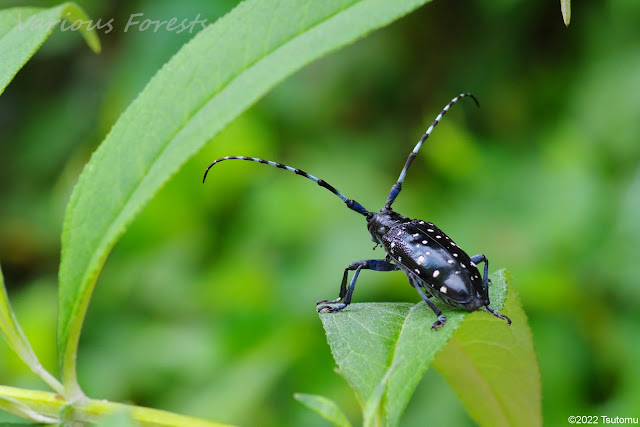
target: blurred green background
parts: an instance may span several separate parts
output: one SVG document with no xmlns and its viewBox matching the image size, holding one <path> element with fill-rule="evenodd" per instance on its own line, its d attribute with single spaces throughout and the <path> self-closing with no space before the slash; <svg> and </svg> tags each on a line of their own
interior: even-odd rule
<svg viewBox="0 0 640 427">
<path fill-rule="evenodd" d="M 464 99 L 450 111 L 412 166 L 395 208 L 405 215 L 434 221 L 470 253 L 486 253 L 493 269 L 508 268 L 528 314 L 541 367 L 545 424 L 564 425 L 569 415 L 640 416 L 640 378 L 640 120 L 640 2 L 633 0 L 575 2 L 569 29 L 562 24 L 559 1 L 435 1 L 386 28 L 311 65 L 284 82 L 221 133 L 180 171 L 138 217 L 110 255 L 99 280 L 83 331 L 78 358 L 80 382 L 89 396 L 145 405 L 241 425 L 328 425 L 293 399 L 294 391 L 325 395 L 337 400 L 356 424 L 360 409 L 346 382 L 333 371 L 334 364 L 313 302 L 337 296 L 343 268 L 354 260 L 383 256 L 380 249 L 374 252 L 363 219 L 313 183 L 272 168 L 244 162 L 228 162 L 216 167 L 205 185 L 200 184 L 204 168 L 217 156 L 250 155 L 283 162 L 320 176 L 370 209 L 381 207 L 411 148 L 443 106 L 457 93 L 470 91 L 480 99 L 481 109 Z M 206 17 L 210 23 L 234 7 L 235 1 L 78 1 L 91 18 L 114 19 L 114 31 L 101 35 L 103 54 L 93 55 L 78 34 L 55 33 L 0 96 L 0 260 L 14 308 L 45 367 L 56 372 L 55 350 L 56 292 L 61 224 L 68 196 L 85 162 L 121 113 L 151 77 L 193 34 L 185 33 L 122 31 L 131 13 L 154 19 Z M 458 400 L 436 371 L 427 372 L 401 423 L 408 426 L 472 424 Z M 353 301 L 420 301 L 401 273 L 362 272 Z M 0 344 L 0 384 L 45 388 L 4 344 Z M 33 1 L 27 4 L 47 6 L 56 2 Z M 3 8 L 28 2 L 4 1 Z"/>
</svg>

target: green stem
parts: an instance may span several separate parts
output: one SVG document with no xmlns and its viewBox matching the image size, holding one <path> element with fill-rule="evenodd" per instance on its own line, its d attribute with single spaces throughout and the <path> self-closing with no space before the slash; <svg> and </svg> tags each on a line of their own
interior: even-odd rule
<svg viewBox="0 0 640 427">
<path fill-rule="evenodd" d="M 4 279 L 0 268 L 0 332 L 8 344 L 16 353 L 24 363 L 28 365 L 33 372 L 37 375 L 55 391 L 60 394 L 64 394 L 64 388 L 60 382 L 47 371 L 43 367 L 40 362 L 21 328 L 10 304 L 4 283 Z"/>
<path fill-rule="evenodd" d="M 30 365 L 30 367 L 35 374 L 37 375 L 48 385 L 57 393 L 61 395 L 64 393 L 64 386 L 51 374 L 41 365 L 39 361 L 36 356 L 34 365 Z"/>
<path fill-rule="evenodd" d="M 84 402 L 73 406 L 70 417 L 74 421 L 86 423 L 95 423 L 105 416 L 117 412 L 128 412 L 139 425 L 146 426 L 186 426 L 203 427 L 226 426 L 222 424 L 187 416 L 180 415 L 165 411 L 101 400 L 88 399 Z M 13 414 L 39 422 L 52 423 L 60 422 L 59 415 L 64 408 L 66 413 L 70 412 L 66 409 L 70 405 L 61 395 L 49 392 L 30 390 L 4 386 L 0 386 L 0 409 Z"/>
</svg>

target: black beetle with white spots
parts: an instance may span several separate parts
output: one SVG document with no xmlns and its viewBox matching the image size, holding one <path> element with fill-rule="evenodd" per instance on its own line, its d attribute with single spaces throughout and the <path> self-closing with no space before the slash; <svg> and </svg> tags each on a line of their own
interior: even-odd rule
<svg viewBox="0 0 640 427">
<path fill-rule="evenodd" d="M 227 160 L 243 160 L 261 163 L 288 170 L 311 180 L 335 194 L 352 210 L 364 216 L 373 242 L 382 247 L 388 255 L 383 259 L 372 259 L 356 261 L 345 268 L 338 298 L 334 300 L 323 300 L 316 302 L 318 312 L 335 312 L 343 310 L 350 304 L 357 279 L 361 270 L 366 269 L 378 271 L 403 271 L 411 284 L 436 315 L 437 319 L 432 326 L 433 330 L 444 326 L 446 318 L 438 308 L 429 299 L 435 297 L 452 306 L 472 312 L 484 306 L 495 316 L 505 320 L 509 326 L 512 320 L 490 307 L 488 288 L 490 281 L 488 275 L 488 261 L 485 255 L 469 256 L 448 236 L 433 223 L 405 217 L 394 211 L 391 206 L 400 192 L 407 172 L 422 145 L 451 106 L 463 97 L 470 97 L 478 104 L 476 98 L 468 92 L 453 98 L 439 114 L 411 152 L 397 181 L 393 186 L 385 204 L 379 213 L 369 211 L 356 201 L 348 198 L 335 188 L 323 180 L 298 169 L 274 162 L 256 158 L 240 156 L 229 156 L 217 159 L 208 167 L 204 175 L 203 183 L 209 171 L 215 164 Z M 349 270 L 355 272 L 348 286 L 347 282 Z M 480 263 L 484 263 L 484 270 L 482 275 L 476 266 Z"/>
</svg>

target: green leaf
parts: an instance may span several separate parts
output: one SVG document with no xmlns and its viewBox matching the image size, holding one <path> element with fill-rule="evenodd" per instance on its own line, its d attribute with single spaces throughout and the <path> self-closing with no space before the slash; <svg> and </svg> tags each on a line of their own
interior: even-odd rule
<svg viewBox="0 0 640 427">
<path fill-rule="evenodd" d="M 59 359 L 67 392 L 82 398 L 75 371 L 75 359 L 81 327 L 97 277 L 112 247 L 138 213 L 177 170 L 220 130 L 283 79 L 311 61 L 403 16 L 429 0 L 337 0 L 313 2 L 294 0 L 271 2 L 248 0 L 193 38 L 162 68 L 120 118 L 85 168 L 71 196 L 63 225 L 60 276 L 58 336 Z M 203 168 L 210 159 L 203 159 Z"/>
<path fill-rule="evenodd" d="M 56 422 L 58 419 L 44 415 L 43 415 L 16 399 L 0 395 L 0 410 L 26 419 L 43 423 L 47 423 L 51 424 Z"/>
<path fill-rule="evenodd" d="M 308 394 L 296 393 L 294 396 L 297 400 L 310 409 L 314 411 L 338 427 L 350 427 L 351 425 L 345 415 L 335 402 L 332 400 L 322 396 L 312 395 Z"/>
<path fill-rule="evenodd" d="M 458 329 L 451 340 L 436 356 L 433 365 L 445 378 L 456 393 L 473 419 L 480 425 L 505 426 L 513 425 L 524 426 L 542 426 L 541 409 L 541 395 L 540 374 L 531 334 L 526 317 L 516 293 L 510 285 L 511 279 L 507 273 L 506 278 L 509 285 L 509 297 L 506 301 L 504 311 L 511 319 L 513 323 L 511 327 L 505 328 L 484 316 L 469 316 Z"/>
<path fill-rule="evenodd" d="M 563 16 L 563 20 L 566 26 L 568 27 L 571 19 L 571 0 L 560 0 L 562 16 Z"/>
<path fill-rule="evenodd" d="M 446 326 L 436 331 L 430 329 L 436 315 L 423 301 L 415 305 L 398 303 L 352 304 L 345 311 L 320 314 L 332 353 L 341 373 L 351 385 L 366 414 L 372 413 L 371 403 L 381 382 L 387 383 L 382 404 L 378 409 L 384 425 L 396 426 L 418 383 L 438 352 L 445 346 L 465 318 L 484 317 L 488 323 L 507 329 L 506 323 L 483 310 L 472 313 L 456 310 L 438 301 L 434 301 L 447 317 Z M 492 307 L 498 310 L 502 308 L 506 294 L 506 280 L 503 271 L 491 276 L 493 283 L 489 290 Z"/>
<path fill-rule="evenodd" d="M 68 21 L 66 28 L 76 22 L 82 34 L 90 48 L 97 54 L 100 50 L 100 43 L 94 29 L 88 29 L 88 18 L 81 8 L 73 3 L 65 3 L 49 9 L 35 8 L 11 8 L 0 11 L 0 65 L 0 95 L 21 68 L 43 43 L 56 27 L 60 28 L 61 19 Z"/>
<path fill-rule="evenodd" d="M 394 365 L 392 365 L 390 369 L 388 369 L 383 377 L 368 399 L 364 406 L 363 413 L 363 427 L 373 427 L 381 424 L 380 403 L 388 385 L 388 381 L 391 375 L 394 371 Z"/>
</svg>

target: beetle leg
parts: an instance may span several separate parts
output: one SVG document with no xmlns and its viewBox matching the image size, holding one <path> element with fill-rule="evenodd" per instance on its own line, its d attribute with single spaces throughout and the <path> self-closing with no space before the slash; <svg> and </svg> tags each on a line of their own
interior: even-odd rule
<svg viewBox="0 0 640 427">
<path fill-rule="evenodd" d="M 491 282 L 488 276 L 488 260 L 484 254 L 480 254 L 471 257 L 472 262 L 477 263 L 485 262 L 484 269 L 483 286 L 488 293 L 488 286 Z M 499 313 L 487 304 L 486 307 L 493 315 L 508 322 L 507 325 L 510 326 L 512 322 L 508 317 L 504 315 Z"/>
<path fill-rule="evenodd" d="M 489 278 L 488 272 L 489 268 L 489 264 L 488 260 L 485 255 L 481 254 L 477 255 L 475 255 L 471 257 L 471 261 L 475 263 L 475 264 L 484 263 L 483 285 L 486 291 L 488 292 L 488 286 L 491 282 Z"/>
<path fill-rule="evenodd" d="M 510 318 L 504 315 L 499 313 L 488 305 L 486 305 L 486 308 L 495 316 L 499 318 L 508 321 L 507 326 L 510 326 L 512 322 L 511 322 Z"/>
<path fill-rule="evenodd" d="M 331 312 L 340 311 L 350 304 L 355 285 L 361 269 L 365 269 L 377 271 L 395 271 L 399 269 L 398 266 L 384 259 L 371 259 L 352 262 L 344 271 L 343 278 L 341 284 L 340 293 L 338 298 L 334 300 L 321 300 L 316 303 L 318 312 Z M 348 276 L 348 272 L 356 270 L 348 288 L 346 285 Z M 337 304 L 341 303 L 337 306 L 333 307 L 325 304 Z M 340 303 L 343 299 L 344 299 L 344 302 Z"/>
<path fill-rule="evenodd" d="M 338 298 L 334 300 L 320 300 L 316 302 L 316 305 L 323 304 L 336 304 L 338 303 L 345 297 L 347 289 L 346 287 L 346 283 L 348 275 L 349 267 L 347 267 L 344 271 L 343 278 L 341 284 L 340 292 Z M 320 307 L 319 306 L 318 311 L 320 311 Z M 322 307 L 323 308 L 327 306 Z"/>
<path fill-rule="evenodd" d="M 413 285 L 419 294 L 427 304 L 435 313 L 438 319 L 437 321 L 433 323 L 431 328 L 435 330 L 444 326 L 446 321 L 446 317 L 442 313 L 430 300 L 425 294 L 421 288 L 421 287 Z"/>
<path fill-rule="evenodd" d="M 340 311 L 346 307 L 350 303 L 354 288 L 355 288 L 355 284 L 359 275 L 360 271 L 364 266 L 360 265 L 356 269 L 353 277 L 350 283 L 345 296 L 345 287 L 348 270 L 345 270 L 341 287 L 340 296 L 338 299 L 331 301 L 325 301 L 328 303 L 334 304 L 340 302 L 344 297 L 344 302 L 337 305 L 338 306 L 321 305 L 317 307 L 317 312 L 333 312 Z M 319 303 L 323 303 L 320 300 Z"/>
</svg>

